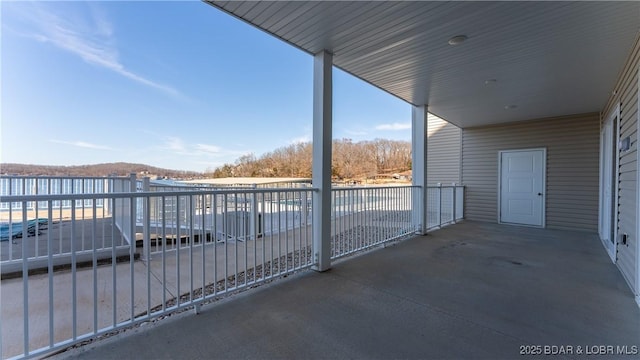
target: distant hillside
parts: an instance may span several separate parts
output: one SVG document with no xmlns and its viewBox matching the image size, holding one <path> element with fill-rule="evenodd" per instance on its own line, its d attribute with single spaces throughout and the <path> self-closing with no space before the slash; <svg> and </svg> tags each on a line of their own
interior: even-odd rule
<svg viewBox="0 0 640 360">
<path fill-rule="evenodd" d="M 38 175 L 59 176 L 107 176 L 111 175 L 124 176 L 134 173 L 138 174 L 143 173 L 148 175 L 175 178 L 187 178 L 202 177 L 201 173 L 189 171 L 184 171 L 164 169 L 142 164 L 118 162 L 91 165 L 71 166 L 60 166 L 38 165 L 24 164 L 4 163 L 0 164 L 0 173 L 3 175 L 30 175 L 34 176 Z"/>
<path fill-rule="evenodd" d="M 22 175 L 75 176 L 107 176 L 111 175 L 126 176 L 132 173 L 178 179 L 189 179 L 211 177 L 297 177 L 310 178 L 312 167 L 312 142 L 302 142 L 275 149 L 258 157 L 253 154 L 247 154 L 240 157 L 233 163 L 228 163 L 204 173 L 157 168 L 149 165 L 122 162 L 75 166 L 58 166 L 5 163 L 0 165 L 0 174 Z M 333 179 L 372 179 L 377 177 L 403 173 L 411 169 L 411 142 L 383 139 L 376 139 L 369 141 L 354 142 L 350 139 L 335 139 L 333 143 L 332 175 Z"/>
</svg>

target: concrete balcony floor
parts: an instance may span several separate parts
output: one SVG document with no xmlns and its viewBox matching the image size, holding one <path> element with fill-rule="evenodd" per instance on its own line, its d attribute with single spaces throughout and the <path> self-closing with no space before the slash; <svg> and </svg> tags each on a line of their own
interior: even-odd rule
<svg viewBox="0 0 640 360">
<path fill-rule="evenodd" d="M 467 221 L 435 232 L 336 263 L 330 271 L 324 273 L 306 272 L 231 297 L 203 308 L 199 315 L 187 312 L 60 354 L 56 358 L 98 359 L 155 358 L 193 359 L 202 358 L 517 358 L 526 345 L 541 345 L 540 352 L 556 350 L 545 346 L 563 346 L 568 355 L 580 355 L 578 351 L 612 355 L 621 351 L 630 354 L 640 343 L 640 310 L 621 274 L 610 260 L 596 234 L 538 229 Z"/>
</svg>

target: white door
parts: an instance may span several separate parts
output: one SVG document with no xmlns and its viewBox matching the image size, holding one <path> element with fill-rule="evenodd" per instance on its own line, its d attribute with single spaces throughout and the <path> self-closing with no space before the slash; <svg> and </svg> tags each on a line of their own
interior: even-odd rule
<svg viewBox="0 0 640 360">
<path fill-rule="evenodd" d="M 617 178 L 615 170 L 616 166 L 617 145 L 616 142 L 617 138 L 616 129 L 619 111 L 617 107 L 612 114 L 608 117 L 603 126 L 601 131 L 600 172 L 600 203 L 599 226 L 599 234 L 601 239 L 611 258 L 615 261 L 615 211 L 614 213 Z"/>
<path fill-rule="evenodd" d="M 545 149 L 532 149 L 528 150 L 500 151 L 500 222 L 544 227 L 545 180 L 546 154 Z"/>
</svg>

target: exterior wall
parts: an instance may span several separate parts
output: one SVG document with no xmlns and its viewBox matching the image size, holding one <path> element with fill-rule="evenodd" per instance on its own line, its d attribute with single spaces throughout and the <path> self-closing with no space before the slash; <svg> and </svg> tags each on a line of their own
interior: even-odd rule
<svg viewBox="0 0 640 360">
<path fill-rule="evenodd" d="M 640 64 L 640 38 L 638 38 L 621 73 L 612 95 L 602 113 L 602 122 L 620 104 L 620 123 L 618 129 L 620 140 L 630 136 L 631 146 L 628 151 L 618 151 L 619 165 L 618 170 L 619 176 L 618 189 L 617 258 L 616 263 L 636 294 L 640 291 L 638 287 L 638 223 L 638 209 L 639 205 L 637 193 L 638 189 L 638 125 L 639 87 L 638 80 Z M 628 240 L 626 245 L 620 244 L 621 234 L 628 234 Z"/>
<path fill-rule="evenodd" d="M 460 183 L 460 181 L 461 129 L 434 115 L 429 114 L 427 121 L 428 128 L 427 133 L 428 138 L 427 143 L 427 185 L 434 185 L 438 183 L 445 185 L 449 185 L 452 183 Z"/>
<path fill-rule="evenodd" d="M 580 230 L 597 232 L 598 225 L 599 177 L 599 115 L 595 113 L 521 122 L 503 125 L 462 129 L 462 183 L 466 185 L 465 208 L 465 219 L 493 222 L 498 222 L 498 151 L 503 150 L 534 148 L 547 148 L 546 193 L 546 228 Z"/>
</svg>

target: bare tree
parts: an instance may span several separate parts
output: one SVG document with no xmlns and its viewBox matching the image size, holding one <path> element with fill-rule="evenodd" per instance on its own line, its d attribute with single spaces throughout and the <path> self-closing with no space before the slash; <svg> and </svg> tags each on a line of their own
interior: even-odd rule
<svg viewBox="0 0 640 360">
<path fill-rule="evenodd" d="M 410 169 L 411 163 L 411 147 L 410 142 L 381 139 L 370 141 L 353 142 L 350 138 L 333 140 L 332 176 L 341 179 L 353 179 L 370 177 L 383 173 L 404 171 Z M 216 169 L 213 173 L 214 177 L 243 176 L 282 177 L 311 177 L 312 163 L 312 144 L 308 142 L 302 142 L 278 148 L 257 158 L 252 154 L 245 155 L 236 160 L 234 165 L 226 164 Z"/>
</svg>

